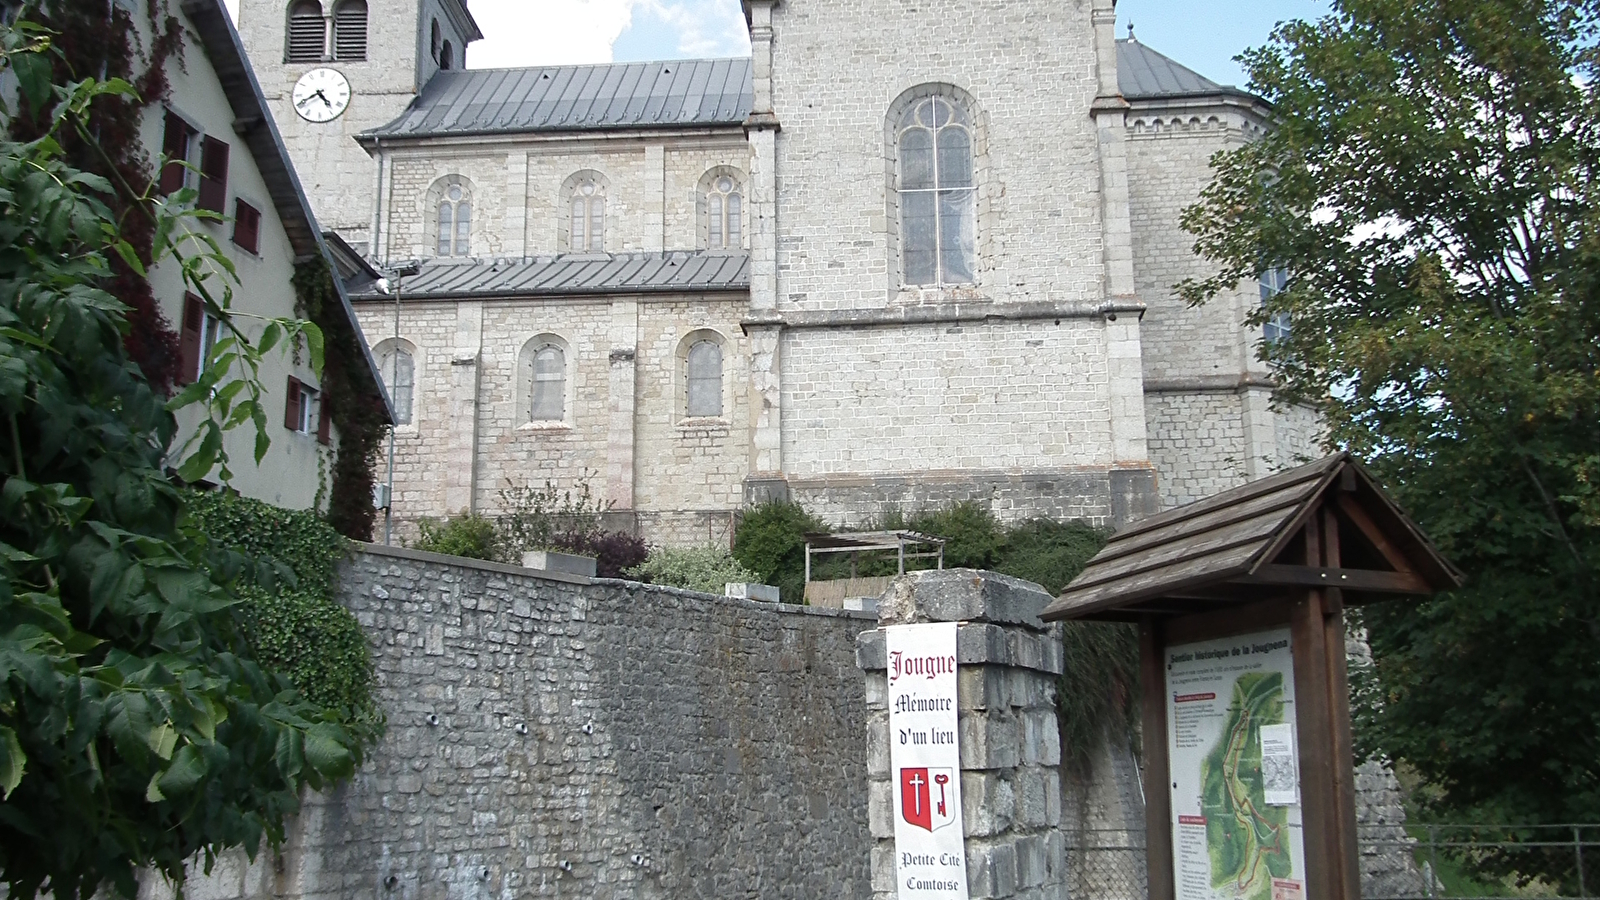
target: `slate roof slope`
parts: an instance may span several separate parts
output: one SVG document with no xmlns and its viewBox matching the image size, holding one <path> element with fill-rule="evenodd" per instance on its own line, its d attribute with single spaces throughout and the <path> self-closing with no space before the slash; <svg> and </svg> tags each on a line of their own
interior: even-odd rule
<svg viewBox="0 0 1600 900">
<path fill-rule="evenodd" d="M 750 59 L 739 58 L 455 71 L 436 73 L 401 118 L 364 134 L 363 138 L 433 135 L 481 135 L 549 131 L 698 127 L 742 124 L 753 104 L 753 67 Z"/>
<path fill-rule="evenodd" d="M 748 290 L 750 282 L 748 255 L 717 252 L 672 252 L 604 255 L 576 254 L 520 260 L 424 260 L 418 273 L 403 281 L 405 299 L 434 299 L 516 297 L 551 295 L 726 291 Z M 371 281 L 352 287 L 356 299 L 383 299 L 389 296 L 379 293 Z"/>
<path fill-rule="evenodd" d="M 1282 472 L 1137 522 L 1115 535 L 1042 615 L 1045 619 L 1129 617 L 1105 614 L 1120 610 L 1137 616 L 1139 602 L 1195 590 L 1253 574 L 1285 552 L 1323 496 L 1348 472 L 1353 472 L 1354 487 L 1366 513 L 1391 537 L 1434 591 L 1460 585 L 1461 576 L 1348 453 L 1339 453 L 1311 464 Z"/>
<path fill-rule="evenodd" d="M 1228 95 L 1260 100 L 1247 92 L 1215 82 L 1132 38 L 1117 40 L 1117 58 L 1119 89 L 1127 100 L 1156 99 L 1174 99 L 1186 97 Z"/>
<path fill-rule="evenodd" d="M 731 126 L 743 123 L 753 105 L 753 65 L 749 58 L 730 58 L 437 72 L 400 118 L 360 136 L 364 139 L 436 136 L 471 136 L 538 132 Z M 1117 41 L 1120 88 L 1129 100 L 1225 95 L 1255 98 L 1236 88 L 1220 85 L 1132 39 Z"/>
</svg>

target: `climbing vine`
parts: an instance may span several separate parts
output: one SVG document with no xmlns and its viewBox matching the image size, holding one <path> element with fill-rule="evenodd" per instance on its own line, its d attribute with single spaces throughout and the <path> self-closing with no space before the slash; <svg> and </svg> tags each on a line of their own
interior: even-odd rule
<svg viewBox="0 0 1600 900">
<path fill-rule="evenodd" d="M 255 565 L 243 567 L 234 588 L 244 602 L 240 608 L 246 634 L 263 665 L 286 676 L 305 697 L 334 713 L 345 726 L 367 739 L 376 738 L 384 719 L 372 696 L 373 672 L 369 650 L 359 623 L 336 599 L 336 566 L 350 551 L 350 543 L 311 510 L 285 510 L 257 500 L 219 491 L 190 493 L 185 502 L 191 522 L 213 547 L 242 554 Z"/>
<path fill-rule="evenodd" d="M 322 382 L 324 400 L 339 431 L 339 447 L 335 460 L 326 516 L 329 523 L 341 534 L 356 540 L 370 540 L 376 514 L 373 502 L 376 466 L 389 425 L 387 412 L 371 379 L 362 340 L 347 319 L 333 280 L 334 276 L 326 261 L 319 257 L 297 264 L 293 282 L 297 296 L 296 312 L 321 328 L 325 341 L 325 360 Z"/>
<path fill-rule="evenodd" d="M 183 34 L 180 22 L 168 9 L 167 0 L 146 0 L 144 12 L 148 27 L 148 47 L 143 44 L 131 12 L 118 3 L 55 3 L 48 9 L 30 9 L 26 16 L 49 30 L 52 53 L 34 55 L 35 64 L 51 66 L 50 82 L 63 85 L 86 77 L 121 78 L 132 85 L 136 93 L 98 96 L 86 111 L 86 135 L 71 129 L 56 132 L 66 165 L 105 176 L 115 191 L 104 197 L 119 225 L 121 236 L 147 271 L 155 257 L 155 218 L 145 208 L 147 190 L 154 178 L 154 167 L 143 146 L 140 131 L 146 108 L 165 99 L 169 92 L 168 63 L 182 60 Z M 167 393 L 174 386 L 180 358 L 177 335 L 157 304 L 146 276 L 115 255 L 105 289 L 129 307 L 124 346 L 154 388 Z M 34 103 L 24 94 L 10 123 L 14 139 L 32 141 L 51 131 L 53 102 Z"/>
</svg>

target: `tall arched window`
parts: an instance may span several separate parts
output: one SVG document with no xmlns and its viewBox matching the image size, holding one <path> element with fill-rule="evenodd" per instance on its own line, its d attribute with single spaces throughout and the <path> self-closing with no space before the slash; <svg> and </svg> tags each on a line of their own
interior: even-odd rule
<svg viewBox="0 0 1600 900">
<path fill-rule="evenodd" d="M 720 417 L 723 412 L 722 393 L 723 371 L 722 349 L 719 343 L 710 339 L 702 339 L 694 342 L 689 349 L 687 364 L 687 392 L 686 413 L 687 417 Z"/>
<path fill-rule="evenodd" d="M 397 425 L 410 425 L 413 421 L 415 374 L 414 358 L 409 346 L 390 340 L 382 343 L 379 348 L 378 359 L 380 374 L 384 381 L 394 407 Z"/>
<path fill-rule="evenodd" d="M 571 187 L 570 208 L 568 226 L 568 248 L 570 252 L 587 252 L 598 253 L 604 251 L 605 211 L 606 202 L 604 185 L 600 179 L 591 174 L 578 177 Z"/>
<path fill-rule="evenodd" d="M 563 421 L 565 416 L 566 384 L 566 358 L 563 349 L 552 344 L 545 344 L 537 349 L 533 355 L 531 378 L 529 420 L 535 422 Z"/>
<path fill-rule="evenodd" d="M 431 25 L 430 48 L 430 58 L 437 64 L 440 59 L 442 35 L 440 26 L 438 20 L 434 18 Z"/>
<path fill-rule="evenodd" d="M 443 257 L 465 257 L 470 255 L 470 235 L 472 208 L 471 198 L 460 183 L 454 183 L 445 187 L 438 206 L 438 234 L 437 255 Z"/>
<path fill-rule="evenodd" d="M 439 65 L 441 69 L 447 71 L 452 69 L 454 65 L 454 56 L 453 47 L 450 41 L 446 40 L 442 45 L 439 54 Z"/>
<path fill-rule="evenodd" d="M 896 132 L 898 147 L 897 191 L 901 224 L 902 271 L 905 284 L 931 286 L 974 282 L 976 266 L 976 204 L 971 123 L 965 111 L 944 96 L 934 95 L 915 100 L 901 115 Z"/>
<path fill-rule="evenodd" d="M 286 57 L 289 62 L 319 62 L 325 58 L 326 52 L 327 27 L 320 4 L 314 0 L 299 0 L 290 7 L 288 17 Z"/>
<path fill-rule="evenodd" d="M 737 249 L 742 247 L 742 220 L 743 210 L 741 184 L 730 174 L 720 174 L 711 180 L 706 193 L 707 225 L 707 249 Z"/>
<path fill-rule="evenodd" d="M 335 58 L 339 60 L 365 60 L 367 56 L 368 28 L 368 7 L 365 0 L 341 0 L 334 11 L 334 34 Z"/>
</svg>

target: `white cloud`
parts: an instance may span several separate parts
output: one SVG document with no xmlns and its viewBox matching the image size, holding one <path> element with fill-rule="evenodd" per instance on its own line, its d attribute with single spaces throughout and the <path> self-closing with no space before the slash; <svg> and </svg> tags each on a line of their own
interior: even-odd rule
<svg viewBox="0 0 1600 900">
<path fill-rule="evenodd" d="M 471 45 L 467 56 L 470 68 L 486 68 L 535 65 L 607 62 L 612 59 L 612 45 L 631 21 L 636 0 L 478 0 L 469 5 L 486 38 Z"/>
</svg>

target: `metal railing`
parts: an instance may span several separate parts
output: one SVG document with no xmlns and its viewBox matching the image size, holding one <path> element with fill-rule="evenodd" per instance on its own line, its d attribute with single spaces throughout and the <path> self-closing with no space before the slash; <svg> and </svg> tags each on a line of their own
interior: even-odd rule
<svg viewBox="0 0 1600 900">
<path fill-rule="evenodd" d="M 1600 897 L 1600 825 L 1505 826 L 1425 825 L 1372 825 L 1357 828 L 1362 900 L 1574 900 Z M 1147 893 L 1144 832 L 1136 829 L 1066 829 L 1067 871 L 1071 896 L 1099 900 L 1145 900 Z"/>
</svg>

